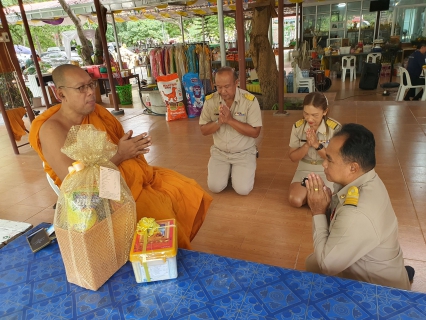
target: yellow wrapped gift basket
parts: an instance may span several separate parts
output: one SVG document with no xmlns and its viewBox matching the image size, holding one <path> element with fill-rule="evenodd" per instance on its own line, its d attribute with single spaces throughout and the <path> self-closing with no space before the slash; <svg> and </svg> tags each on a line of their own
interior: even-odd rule
<svg viewBox="0 0 426 320">
<path fill-rule="evenodd" d="M 72 126 L 67 136 L 62 152 L 72 159 L 77 160 L 69 169 L 69 173 L 63 181 L 55 212 L 54 222 L 55 230 L 66 271 L 68 281 L 85 288 L 95 290 L 99 288 L 119 269 L 127 262 L 136 225 L 136 206 L 130 190 L 117 168 L 110 160 L 116 154 L 117 146 L 109 141 L 106 132 L 97 130 L 93 125 Z"/>
</svg>

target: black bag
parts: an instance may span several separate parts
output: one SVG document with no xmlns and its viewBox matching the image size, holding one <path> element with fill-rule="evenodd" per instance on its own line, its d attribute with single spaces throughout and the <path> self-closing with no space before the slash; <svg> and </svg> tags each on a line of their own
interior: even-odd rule
<svg viewBox="0 0 426 320">
<path fill-rule="evenodd" d="M 361 89 L 368 90 L 375 90 L 377 87 L 379 80 L 381 68 L 381 64 L 377 63 L 372 63 L 364 62 L 363 65 L 361 77 L 359 84 L 359 88 Z"/>
</svg>

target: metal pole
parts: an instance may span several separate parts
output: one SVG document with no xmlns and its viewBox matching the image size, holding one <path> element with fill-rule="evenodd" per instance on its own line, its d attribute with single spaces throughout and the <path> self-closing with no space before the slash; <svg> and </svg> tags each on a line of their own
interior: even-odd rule
<svg viewBox="0 0 426 320">
<path fill-rule="evenodd" d="M 225 43 L 224 24 L 223 3 L 222 1 L 217 1 L 217 10 L 218 16 L 217 14 L 219 28 L 220 48 L 221 65 L 222 67 L 226 66 L 226 50 Z"/>
<path fill-rule="evenodd" d="M 303 35 L 303 31 L 302 33 L 303 28 L 302 23 L 303 25 L 303 3 L 300 3 L 299 6 L 299 27 L 298 32 L 300 41 L 302 41 Z"/>
<path fill-rule="evenodd" d="M 202 40 L 204 45 L 205 39 L 205 16 L 203 16 L 202 19 Z"/>
<path fill-rule="evenodd" d="M 296 3 L 296 15 L 295 19 L 296 23 L 296 43 L 298 48 L 300 48 L 299 39 L 299 26 L 298 22 L 299 16 L 299 3 Z"/>
<path fill-rule="evenodd" d="M 374 45 L 374 40 L 377 39 L 378 39 L 379 35 L 380 19 L 380 11 L 377 11 L 376 14 L 376 21 L 374 31 L 374 36 L 373 43 Z"/>
<path fill-rule="evenodd" d="M 24 106 L 27 111 L 27 114 L 31 123 L 34 119 L 34 114 L 30 105 L 28 94 L 25 83 L 19 63 L 15 54 L 15 52 L 10 31 L 1 1 L 0 2 L 0 18 L 4 31 L 9 35 L 10 42 L 4 42 L 7 48 L 9 53 L 9 57 L 14 67 L 19 83 L 19 89 L 21 93 L 23 100 Z"/>
<path fill-rule="evenodd" d="M 283 8 L 283 0 L 278 0 L 278 70 L 279 74 L 278 83 L 278 113 L 283 113 L 284 99 L 284 53 L 283 38 L 284 34 L 283 29 L 284 25 Z M 297 17 L 296 19 L 296 26 L 297 24 Z"/>
<path fill-rule="evenodd" d="M 111 90 L 111 94 L 113 98 L 114 109 L 112 112 L 113 115 L 124 115 L 124 110 L 118 108 L 118 97 L 116 92 L 115 81 L 112 72 L 110 59 L 106 58 L 105 61 L 107 68 L 108 77 Z M 107 44 L 103 22 L 101 11 L 100 0 L 94 0 L 96 11 L 98 21 L 98 25 L 100 33 L 103 50 L 107 57 L 110 57 L 107 55 L 108 49 Z M 118 47 L 118 42 L 117 45 Z"/>
<path fill-rule="evenodd" d="M 164 21 L 162 21 L 162 29 L 163 43 L 165 43 L 165 36 L 164 25 Z"/>
<path fill-rule="evenodd" d="M 120 69 L 121 70 L 123 69 L 122 64 L 120 49 L 119 42 L 118 43 L 118 38 L 116 26 L 114 14 L 112 11 L 111 14 L 113 29 L 114 36 L 117 48 L 117 56 Z M 105 56 L 108 56 L 106 54 L 105 52 Z"/>
<path fill-rule="evenodd" d="M 243 0 L 236 0 L 236 24 L 237 34 L 238 54 L 239 76 L 239 84 L 241 89 L 246 90 L 246 76 L 245 53 L 245 40 L 244 23 Z"/>
<path fill-rule="evenodd" d="M 34 45 L 29 27 L 28 21 L 26 15 L 23 4 L 23 0 L 18 0 L 18 2 L 20 9 L 23 24 L 25 29 L 33 59 L 35 68 L 36 68 L 36 72 L 38 77 L 40 86 L 45 104 L 48 109 L 50 105 L 48 97 L 46 92 L 45 85 L 39 64 L 37 58 L 37 54 Z"/>
<path fill-rule="evenodd" d="M 394 36 L 396 19 L 396 14 L 398 10 L 398 8 L 394 8 L 392 19 L 391 32 L 390 36 Z M 426 25 L 426 21 L 425 19 L 425 23 Z"/>
<path fill-rule="evenodd" d="M 181 31 L 182 37 L 182 42 L 184 45 L 185 41 L 184 28 L 183 22 L 183 18 L 184 17 L 180 16 Z"/>
</svg>

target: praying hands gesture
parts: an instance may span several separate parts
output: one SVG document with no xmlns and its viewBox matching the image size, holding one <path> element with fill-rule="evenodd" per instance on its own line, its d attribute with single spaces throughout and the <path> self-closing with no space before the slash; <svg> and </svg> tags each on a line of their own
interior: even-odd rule
<svg viewBox="0 0 426 320">
<path fill-rule="evenodd" d="M 329 188 L 325 186 L 323 180 L 316 174 L 312 173 L 308 175 L 308 180 L 305 182 L 307 191 L 307 201 L 312 213 L 312 215 L 325 214 L 330 205 L 331 201 L 332 192 Z"/>
<path fill-rule="evenodd" d="M 222 103 L 221 102 L 219 109 L 219 123 L 227 123 L 232 119 L 231 112 L 229 108 L 226 104 Z"/>
<path fill-rule="evenodd" d="M 316 133 L 314 129 L 310 128 L 306 131 L 306 136 L 308 145 L 311 147 L 318 148 L 319 144 L 318 138 Z"/>
</svg>

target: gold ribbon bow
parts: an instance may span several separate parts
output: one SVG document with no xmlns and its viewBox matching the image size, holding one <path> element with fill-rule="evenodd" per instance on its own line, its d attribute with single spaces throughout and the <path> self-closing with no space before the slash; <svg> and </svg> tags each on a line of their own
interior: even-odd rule
<svg viewBox="0 0 426 320">
<path fill-rule="evenodd" d="M 147 256 L 146 249 L 148 241 L 148 237 L 154 235 L 159 230 L 160 226 L 155 220 L 154 218 L 148 218 L 144 217 L 138 222 L 136 231 L 139 235 L 143 236 L 143 242 L 142 257 L 142 261 L 141 261 L 144 268 L 146 277 L 148 282 L 152 281 L 151 280 L 147 264 Z"/>
<path fill-rule="evenodd" d="M 85 166 L 83 165 L 85 164 L 80 161 L 77 161 L 72 163 L 72 166 L 69 166 L 68 169 L 69 174 L 72 174 L 79 171 L 83 170 Z"/>
<path fill-rule="evenodd" d="M 144 235 L 151 236 L 155 234 L 159 230 L 160 226 L 155 220 L 154 218 L 148 218 L 144 217 L 138 222 L 136 231 L 139 235 L 144 236 Z"/>
</svg>

